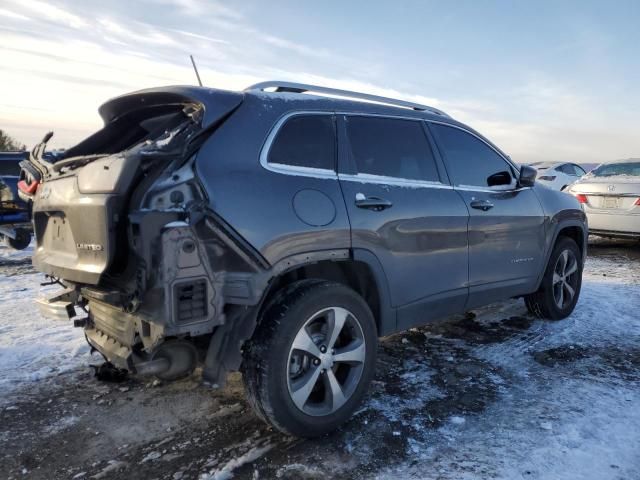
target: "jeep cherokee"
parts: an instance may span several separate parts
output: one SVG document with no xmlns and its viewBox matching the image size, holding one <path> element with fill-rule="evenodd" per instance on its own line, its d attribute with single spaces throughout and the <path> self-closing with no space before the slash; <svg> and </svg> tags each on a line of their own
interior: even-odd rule
<svg viewBox="0 0 640 480">
<path fill-rule="evenodd" d="M 45 316 L 68 319 L 84 329 L 89 344 L 116 367 L 169 380 L 180 378 L 201 367 L 204 381 L 222 386 L 228 371 L 242 371 L 248 399 L 258 416 L 287 434 L 311 437 L 328 432 L 347 420 L 364 396 L 375 369 L 377 338 L 500 300 L 521 296 L 532 315 L 557 320 L 570 315 L 578 299 L 587 244 L 586 216 L 574 197 L 535 184 L 536 169 L 518 165 L 478 132 L 434 108 L 393 99 L 302 84 L 264 82 L 239 93 L 199 87 L 169 87 L 144 90 L 115 98 L 99 108 L 105 127 L 54 159 L 43 154 L 49 134 L 23 164 L 22 196 L 32 202 L 35 239 L 34 266 L 64 286 L 61 291 L 37 303 Z"/>
</svg>

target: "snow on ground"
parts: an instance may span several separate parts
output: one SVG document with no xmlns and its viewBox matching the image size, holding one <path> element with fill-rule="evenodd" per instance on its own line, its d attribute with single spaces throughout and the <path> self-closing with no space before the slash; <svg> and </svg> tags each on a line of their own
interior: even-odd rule
<svg viewBox="0 0 640 480">
<path fill-rule="evenodd" d="M 423 459 L 418 465 L 404 464 L 379 473 L 378 478 L 422 477 L 427 462 L 434 477 L 467 479 L 476 478 L 480 474 L 503 479 L 579 479 L 640 478 L 640 364 L 640 286 L 637 281 L 629 283 L 629 277 L 586 271 L 580 303 L 571 317 L 563 322 L 535 322 L 526 334 L 497 343 L 481 343 L 472 347 L 468 353 L 500 369 L 501 397 L 480 415 L 453 416 L 440 428 L 424 436 L 412 449 Z M 476 323 L 487 325 L 501 317 L 506 318 L 520 314 L 523 306 L 518 302 L 507 302 L 501 308 L 487 307 L 477 312 Z M 389 418 L 396 416 L 396 410 L 391 410 Z"/>
<path fill-rule="evenodd" d="M 25 263 L 30 264 L 31 248 L 20 252 L 16 252 L 2 245 L 0 249 L 0 334 L 0 406 L 6 400 L 9 393 L 22 386 L 41 383 L 87 363 L 89 350 L 81 330 L 73 329 L 69 322 L 55 322 L 41 317 L 34 302 L 35 297 L 48 291 L 54 291 L 60 287 L 41 287 L 40 283 L 44 282 L 44 276 L 36 273 L 9 275 L 16 268 L 25 267 Z"/>
<path fill-rule="evenodd" d="M 0 242 L 0 259 L 14 262 L 26 259 L 30 259 L 33 253 L 33 242 L 26 249 L 19 251 L 13 249 L 5 245 L 4 242 Z"/>
<path fill-rule="evenodd" d="M 231 378 L 227 389 L 215 391 L 200 386 L 197 377 L 165 385 L 133 378 L 122 384 L 97 383 L 85 365 L 100 360 L 89 356 L 81 331 L 68 324 L 41 319 L 32 301 L 43 278 L 28 267 L 28 252 L 15 255 L 0 248 L 0 425 L 0 478 L 22 477 L 22 470 L 36 478 L 115 478 L 150 477 L 168 479 L 293 478 L 464 479 L 640 479 L 640 332 L 640 249 L 634 245 L 595 245 L 590 250 L 580 302 L 572 316 L 558 323 L 529 317 L 521 301 L 513 300 L 479 309 L 467 314 L 381 340 L 376 375 L 367 401 L 343 428 L 328 437 L 310 441 L 287 438 L 263 425 L 246 406 L 238 376 Z"/>
</svg>

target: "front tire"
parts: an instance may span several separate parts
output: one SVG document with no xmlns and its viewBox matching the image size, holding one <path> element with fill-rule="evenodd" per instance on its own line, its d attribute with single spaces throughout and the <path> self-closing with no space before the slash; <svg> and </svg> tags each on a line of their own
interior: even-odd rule
<svg viewBox="0 0 640 480">
<path fill-rule="evenodd" d="M 540 287 L 535 293 L 525 296 L 525 303 L 529 312 L 540 318 L 544 318 L 552 320 L 562 320 L 572 313 L 578 300 L 581 288 L 583 267 L 582 260 L 582 255 L 575 241 L 567 237 L 562 237 L 557 242 L 549 259 Z"/>
<path fill-rule="evenodd" d="M 372 314 L 367 304 L 356 292 L 341 284 L 318 280 L 305 280 L 285 288 L 266 309 L 256 330 L 244 353 L 243 378 L 249 402 L 260 417 L 284 433 L 300 437 L 317 437 L 335 429 L 347 420 L 362 401 L 374 372 L 377 343 L 377 333 Z"/>
</svg>

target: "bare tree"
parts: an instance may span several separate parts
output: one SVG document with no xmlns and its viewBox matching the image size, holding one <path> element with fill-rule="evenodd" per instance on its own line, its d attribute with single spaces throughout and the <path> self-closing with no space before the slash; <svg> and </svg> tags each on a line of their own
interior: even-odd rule
<svg viewBox="0 0 640 480">
<path fill-rule="evenodd" d="M 0 151 L 19 151 L 26 150 L 26 145 L 20 143 L 5 132 L 0 128 Z"/>
</svg>

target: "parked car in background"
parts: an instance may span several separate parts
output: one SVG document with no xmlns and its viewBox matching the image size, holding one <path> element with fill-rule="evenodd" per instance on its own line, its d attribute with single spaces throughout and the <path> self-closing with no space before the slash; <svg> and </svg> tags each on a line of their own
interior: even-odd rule
<svg viewBox="0 0 640 480">
<path fill-rule="evenodd" d="M 19 163 L 28 157 L 28 152 L 0 152 L 0 239 L 10 247 L 19 250 L 26 248 L 31 240 L 31 229 L 29 209 L 28 204 L 19 197 L 18 190 L 19 175 L 21 170 Z"/>
<path fill-rule="evenodd" d="M 585 169 L 578 165 L 573 163 L 536 162 L 530 165 L 538 170 L 537 180 L 542 184 L 547 186 L 553 189 L 562 191 L 581 177 L 586 174 Z"/>
<path fill-rule="evenodd" d="M 607 237 L 640 238 L 640 159 L 630 159 L 622 161 L 618 161 L 601 165 L 570 187 L 567 191 L 577 197 L 588 217 L 589 233 Z"/>
<path fill-rule="evenodd" d="M 259 416 L 283 432 L 299 436 L 318 436 L 336 428 L 356 410 L 374 373 L 378 338 L 500 300 L 521 296 L 532 314 L 557 321 L 570 315 L 578 300 L 587 245 L 586 217 L 575 198 L 536 185 L 534 168 L 515 165 L 502 151 L 476 131 L 433 107 L 353 92 L 282 82 L 268 82 L 237 92 L 194 87 L 167 87 L 141 91 L 115 98 L 99 108 L 106 126 L 52 162 L 40 157 L 42 143 L 24 166 L 23 194 L 32 196 L 37 245 L 33 258 L 34 267 L 60 280 L 65 289 L 38 302 L 44 315 L 69 320 L 80 306 L 87 315 L 73 322 L 84 329 L 87 341 L 117 367 L 171 381 L 191 373 L 198 364 L 206 381 L 222 386 L 228 371 L 241 369 L 249 402 Z"/>
</svg>

